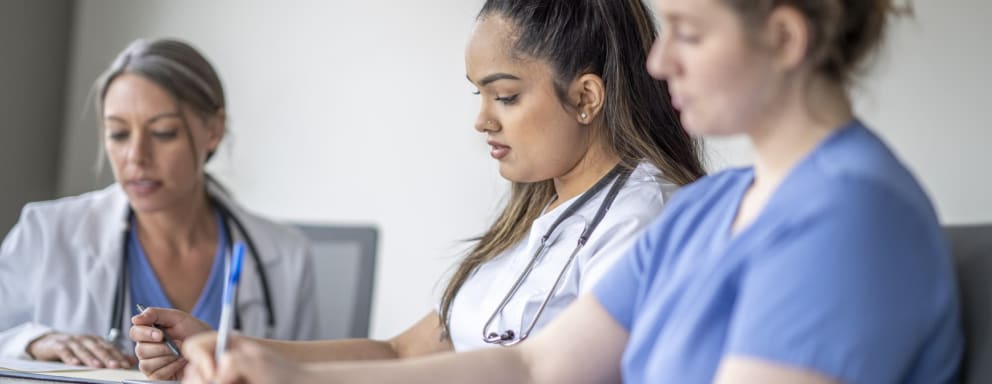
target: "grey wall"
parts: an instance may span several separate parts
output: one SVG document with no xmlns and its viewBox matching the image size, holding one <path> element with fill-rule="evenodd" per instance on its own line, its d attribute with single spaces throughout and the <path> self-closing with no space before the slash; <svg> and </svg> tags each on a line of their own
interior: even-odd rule
<svg viewBox="0 0 992 384">
<path fill-rule="evenodd" d="M 56 184 L 58 176 L 60 144 L 63 133 L 63 118 L 65 94 L 65 83 L 73 7 L 74 2 L 59 0 L 1 0 L 0 5 L 0 99 L 0 234 L 5 234 L 16 221 L 21 208 L 26 202 L 53 198 L 56 194 Z"/>
</svg>

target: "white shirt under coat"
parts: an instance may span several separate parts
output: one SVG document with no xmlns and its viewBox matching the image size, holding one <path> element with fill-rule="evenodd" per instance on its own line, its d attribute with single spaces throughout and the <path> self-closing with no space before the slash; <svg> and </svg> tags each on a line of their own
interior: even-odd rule
<svg viewBox="0 0 992 384">
<path fill-rule="evenodd" d="M 30 342 L 49 332 L 105 336 L 108 330 L 119 279 L 128 202 L 123 190 L 115 183 L 105 189 L 63 199 L 26 204 L 18 222 L 0 246 L 0 357 L 27 357 L 26 348 Z M 270 221 L 249 213 L 212 185 L 208 191 L 240 219 L 258 249 L 269 284 L 275 317 L 275 329 L 269 329 L 261 285 L 254 258 L 246 254 L 236 305 L 241 319 L 243 335 L 284 339 L 309 339 L 315 336 L 317 326 L 310 249 L 305 237 L 296 229 Z M 125 351 L 133 351 L 133 345 L 128 338 L 132 305 L 127 288 L 123 316 L 115 323 L 121 326 Z M 229 220 L 230 234 L 235 242 L 243 239 L 243 233 Z"/>
<path fill-rule="evenodd" d="M 664 204 L 677 185 L 665 179 L 659 170 L 647 163 L 642 163 L 634 171 L 617 196 L 611 207 L 574 260 L 559 289 L 543 312 L 530 336 L 534 335 L 580 295 L 592 289 L 596 283 L 631 246 L 633 242 L 660 213 Z M 578 196 L 559 205 L 535 220 L 527 237 L 479 268 L 466 280 L 452 303 L 450 321 L 450 335 L 456 351 L 465 351 L 491 346 L 483 341 L 483 326 L 519 277 L 540 245 L 541 238 L 552 224 Z M 509 329 L 520 335 L 533 318 L 568 258 L 575 249 L 577 241 L 587 222 L 591 222 L 612 185 L 607 185 L 573 215 L 562 222 L 550 239 L 551 245 L 515 295 L 489 328 L 489 332 L 501 333 Z"/>
</svg>

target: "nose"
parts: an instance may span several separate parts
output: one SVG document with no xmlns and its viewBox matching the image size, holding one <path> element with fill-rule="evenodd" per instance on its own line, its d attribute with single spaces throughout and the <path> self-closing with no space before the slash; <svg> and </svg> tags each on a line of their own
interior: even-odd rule
<svg viewBox="0 0 992 384">
<path fill-rule="evenodd" d="M 661 80 L 666 80 L 675 74 L 676 66 L 673 49 L 671 45 L 671 39 L 668 34 L 663 32 L 658 37 L 653 44 L 647 59 L 646 66 L 649 73 L 653 78 Z"/>
<path fill-rule="evenodd" d="M 133 136 L 133 139 L 128 142 L 127 155 L 126 160 L 130 163 L 138 165 L 143 165 L 147 162 L 151 153 L 150 142 L 151 140 L 146 135 L 139 132 Z"/>
<path fill-rule="evenodd" d="M 481 133 L 486 133 L 495 132 L 499 130 L 499 126 L 497 121 L 490 116 L 484 113 L 480 113 L 476 120 L 474 128 L 477 131 Z"/>
</svg>

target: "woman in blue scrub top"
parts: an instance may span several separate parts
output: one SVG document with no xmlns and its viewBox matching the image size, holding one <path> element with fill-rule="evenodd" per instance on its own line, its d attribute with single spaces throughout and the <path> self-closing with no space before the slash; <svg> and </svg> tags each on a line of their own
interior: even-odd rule
<svg viewBox="0 0 992 384">
<path fill-rule="evenodd" d="M 647 62 L 652 75 L 666 80 L 685 127 L 695 134 L 718 136 L 741 134 L 749 136 L 757 154 L 754 167 L 721 171 L 682 190 L 622 261 L 599 282 L 592 294 L 581 298 L 536 338 L 516 348 L 443 355 L 400 363 L 293 365 L 248 340 L 236 339 L 216 368 L 211 355 L 195 345 L 210 342 L 209 336 L 190 341 L 184 349 L 192 363 L 186 377 L 228 383 L 238 379 L 253 383 L 300 382 L 394 383 L 602 383 L 623 381 L 634 383 L 943 383 L 955 380 L 962 344 L 952 264 L 933 207 L 917 181 L 880 139 L 853 115 L 848 91 L 855 68 L 880 45 L 892 4 L 883 0 L 792 0 L 770 1 L 708 0 L 659 0 L 657 9 L 665 27 Z"/>
<path fill-rule="evenodd" d="M 0 356 L 59 361 L 90 366 L 118 368 L 134 365 L 133 347 L 126 338 L 137 304 L 185 310 L 215 328 L 219 322 L 223 276 L 229 240 L 246 241 L 249 237 L 258 253 L 246 258 L 244 278 L 238 292 L 238 318 L 242 333 L 282 339 L 310 338 L 315 334 L 316 314 L 311 304 L 314 280 L 309 274 L 308 243 L 299 231 L 257 216 L 240 207 L 205 171 L 206 162 L 219 147 L 226 130 L 226 102 L 221 80 L 210 63 L 193 47 L 179 40 L 136 40 L 121 53 L 94 86 L 103 147 L 116 182 L 101 190 L 52 201 L 28 204 L 0 248 Z"/>
</svg>

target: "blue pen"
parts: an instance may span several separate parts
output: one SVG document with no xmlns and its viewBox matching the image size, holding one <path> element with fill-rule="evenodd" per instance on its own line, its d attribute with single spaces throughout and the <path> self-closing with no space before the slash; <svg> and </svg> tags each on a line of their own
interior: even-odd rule
<svg viewBox="0 0 992 384">
<path fill-rule="evenodd" d="M 234 307 L 234 299 L 240 277 L 245 248 L 243 242 L 236 242 L 233 248 L 232 262 L 223 292 L 223 300 L 221 316 L 218 330 L 219 334 L 217 339 L 215 355 L 216 361 L 219 362 L 223 353 L 226 349 L 227 339 L 231 329 Z"/>
</svg>

